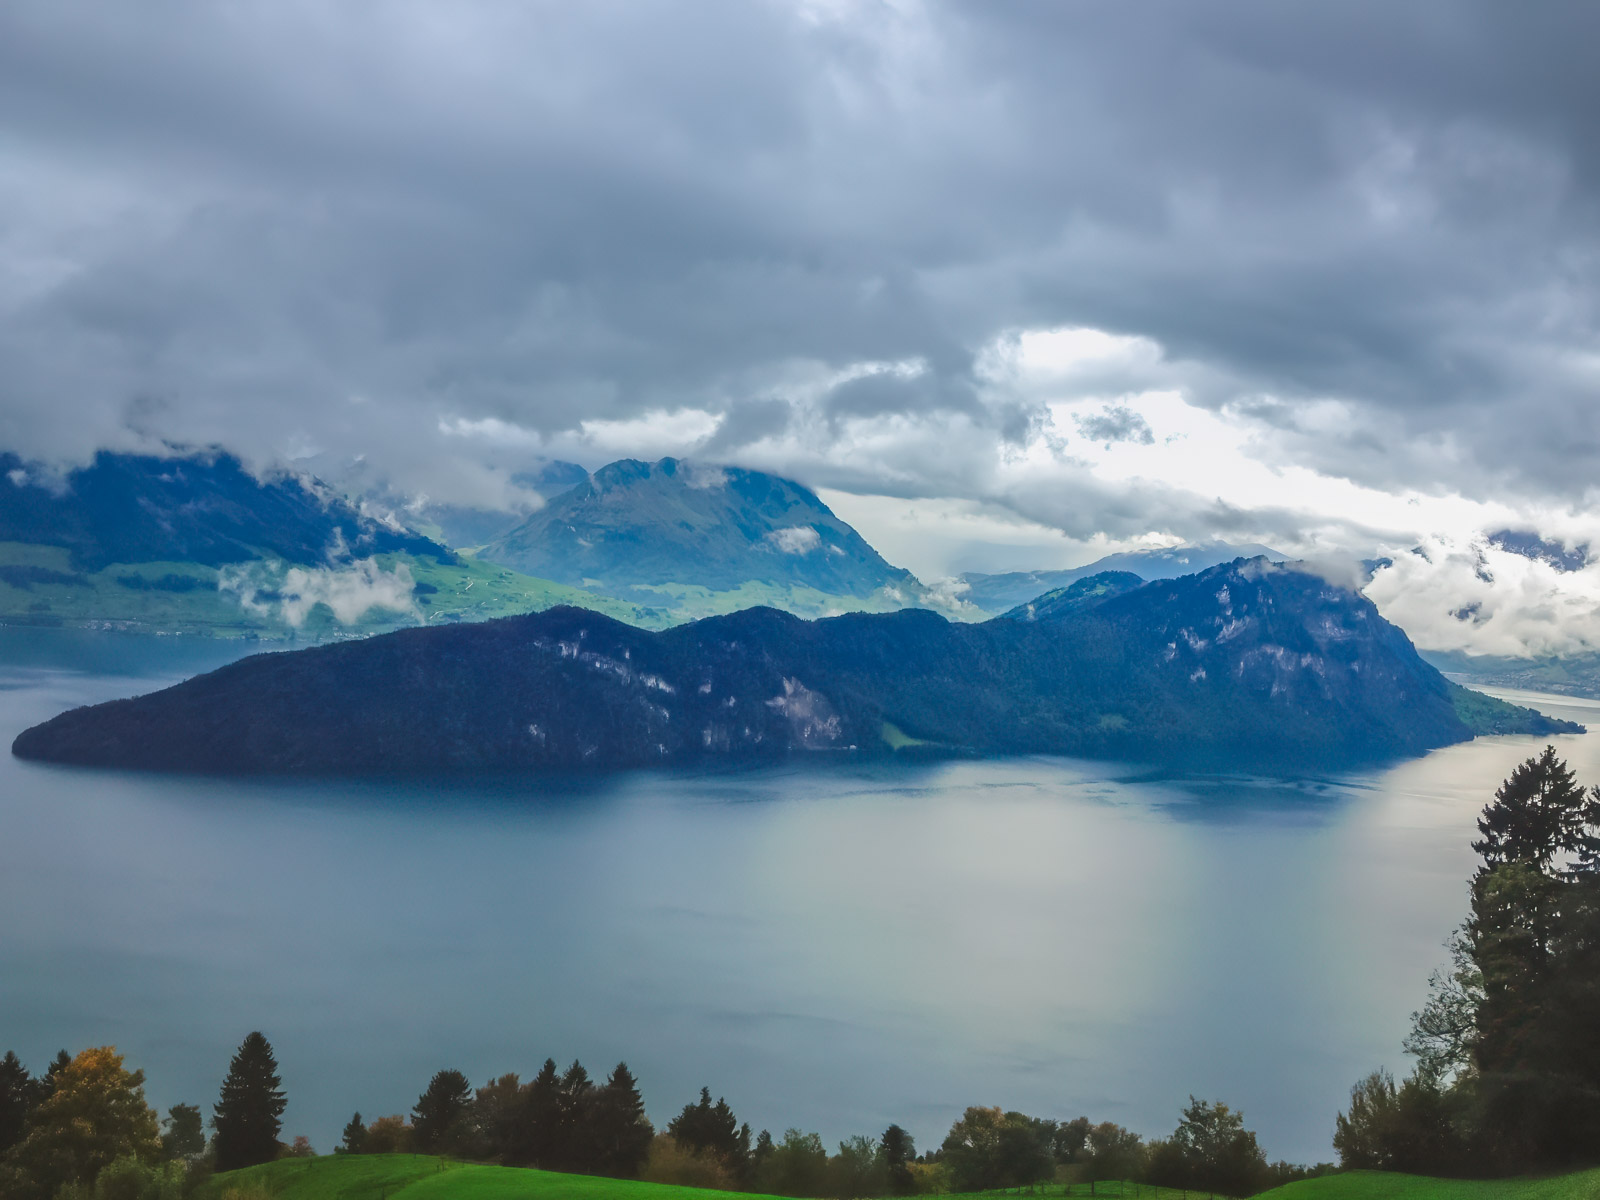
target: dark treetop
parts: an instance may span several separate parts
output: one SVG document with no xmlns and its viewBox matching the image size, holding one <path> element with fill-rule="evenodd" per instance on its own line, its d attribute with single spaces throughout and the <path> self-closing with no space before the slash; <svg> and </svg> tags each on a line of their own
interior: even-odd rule
<svg viewBox="0 0 1600 1200">
<path fill-rule="evenodd" d="M 957 624 L 918 610 L 807 621 L 770 609 L 752 609 L 659 632 L 642 631 L 579 608 L 565 608 L 478 625 L 408 630 L 360 641 L 250 658 L 152 695 L 73 710 L 22 733 L 12 749 L 22 757 L 78 764 L 233 773 L 522 769 L 772 760 L 794 755 L 889 755 L 912 738 L 938 752 L 1066 754 L 1207 764 L 1329 767 L 1414 754 L 1485 732 L 1561 732 L 1579 728 L 1459 688 L 1445 680 L 1365 598 L 1308 573 L 1257 558 L 1154 583 L 1043 619 Z"/>
</svg>

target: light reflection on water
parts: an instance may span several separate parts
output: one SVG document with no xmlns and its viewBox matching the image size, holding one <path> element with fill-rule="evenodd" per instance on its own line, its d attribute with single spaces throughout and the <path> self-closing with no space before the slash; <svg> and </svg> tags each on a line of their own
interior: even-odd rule
<svg viewBox="0 0 1600 1200">
<path fill-rule="evenodd" d="M 1398 1044 L 1463 907 L 1477 810 L 1536 739 L 1495 737 L 1378 771 L 1338 777 L 1185 779 L 1122 765 L 1055 759 L 773 769 L 704 776 L 647 772 L 551 780 L 242 782 L 76 771 L 0 761 L 0 1040 L 38 1068 L 59 1048 L 113 1041 L 148 1071 L 153 1102 L 212 1102 L 230 1051 L 250 1028 L 263 1028 L 277 1047 L 291 1101 L 285 1127 L 328 1151 L 352 1109 L 371 1116 L 408 1109 L 433 1070 L 456 1065 L 475 1080 L 580 1056 L 595 1074 L 626 1057 L 659 1124 L 706 1083 L 756 1127 L 817 1129 L 830 1141 L 899 1121 L 932 1146 L 967 1103 L 1118 1121 L 1150 1134 L 1169 1132 L 1189 1092 L 1242 1106 L 1272 1157 L 1329 1158 L 1332 1118 L 1354 1080 L 1381 1062 L 1403 1070 Z M 0 629 L 0 737 L 71 705 L 142 691 L 238 654 L 237 646 Z M 1590 735 L 1557 739 L 1583 780 L 1600 782 L 1600 740 Z M 1542 709 L 1594 721 L 1596 705 L 1541 697 Z"/>
</svg>

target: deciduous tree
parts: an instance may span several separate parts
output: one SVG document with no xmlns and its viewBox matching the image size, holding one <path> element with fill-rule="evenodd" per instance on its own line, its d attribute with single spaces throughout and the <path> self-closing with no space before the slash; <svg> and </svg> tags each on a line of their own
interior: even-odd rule
<svg viewBox="0 0 1600 1200">
<path fill-rule="evenodd" d="M 403 1116 L 396 1114 L 376 1119 L 368 1126 L 364 1152 L 372 1154 L 402 1153 L 412 1149 L 412 1129 Z"/>
<path fill-rule="evenodd" d="M 957 1191 L 975 1191 L 1001 1187 L 1025 1186 L 1052 1177 L 1056 1161 L 1038 1121 L 1018 1112 L 1005 1112 L 998 1108 L 970 1107 L 953 1125 L 941 1148 Z"/>
<path fill-rule="evenodd" d="M 161 1140 L 157 1115 L 144 1099 L 142 1071 L 128 1071 L 113 1046 L 87 1049 L 54 1072 L 50 1092 L 30 1115 L 26 1136 L 13 1147 L 7 1159 L 14 1171 L 9 1179 L 0 1180 L 0 1194 L 11 1200 L 53 1196 L 61 1187 L 89 1187 L 104 1166 L 125 1156 L 150 1165 L 161 1159 Z"/>
</svg>

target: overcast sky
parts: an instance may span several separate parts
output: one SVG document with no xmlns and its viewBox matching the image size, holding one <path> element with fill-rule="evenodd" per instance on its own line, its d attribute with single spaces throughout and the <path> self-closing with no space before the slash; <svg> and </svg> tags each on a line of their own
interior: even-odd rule
<svg viewBox="0 0 1600 1200">
<path fill-rule="evenodd" d="M 894 559 L 922 573 L 1079 562 L 1122 544 L 1224 536 L 1316 555 L 1434 548 L 1373 586 L 1416 601 L 1413 636 L 1489 649 L 1600 643 L 1600 568 L 1564 575 L 1482 546 L 1483 532 L 1509 525 L 1585 542 L 1600 472 L 1600 71 L 1600 6 L 1580 3 L 1148 3 L 524 2 L 380 3 L 9 0 L 0 14 L 0 443 L 55 461 L 162 440 L 225 444 L 258 463 L 364 461 L 404 492 L 499 506 L 535 503 L 509 477 L 536 460 L 686 455 L 780 471 L 816 487 Z"/>
</svg>

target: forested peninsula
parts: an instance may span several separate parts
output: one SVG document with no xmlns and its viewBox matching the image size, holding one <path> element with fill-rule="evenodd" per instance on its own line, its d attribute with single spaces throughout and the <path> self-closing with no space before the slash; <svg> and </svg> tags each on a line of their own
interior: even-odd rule
<svg viewBox="0 0 1600 1200">
<path fill-rule="evenodd" d="M 407 630 L 355 642 L 253 657 L 151 695 L 69 711 L 21 733 L 12 750 L 22 758 L 94 766 L 231 773 L 342 773 L 599 768 L 763 762 L 792 757 L 1047 753 L 1207 766 L 1329 769 L 1414 755 L 1482 733 L 1560 733 L 1581 728 L 1461 688 L 1443 678 L 1363 596 L 1305 570 L 1260 557 L 1129 589 L 1123 577 L 1090 578 L 996 620 L 969 626 L 920 610 L 805 620 L 771 609 L 753 609 L 652 633 L 573 606 L 476 625 Z"/>
</svg>

